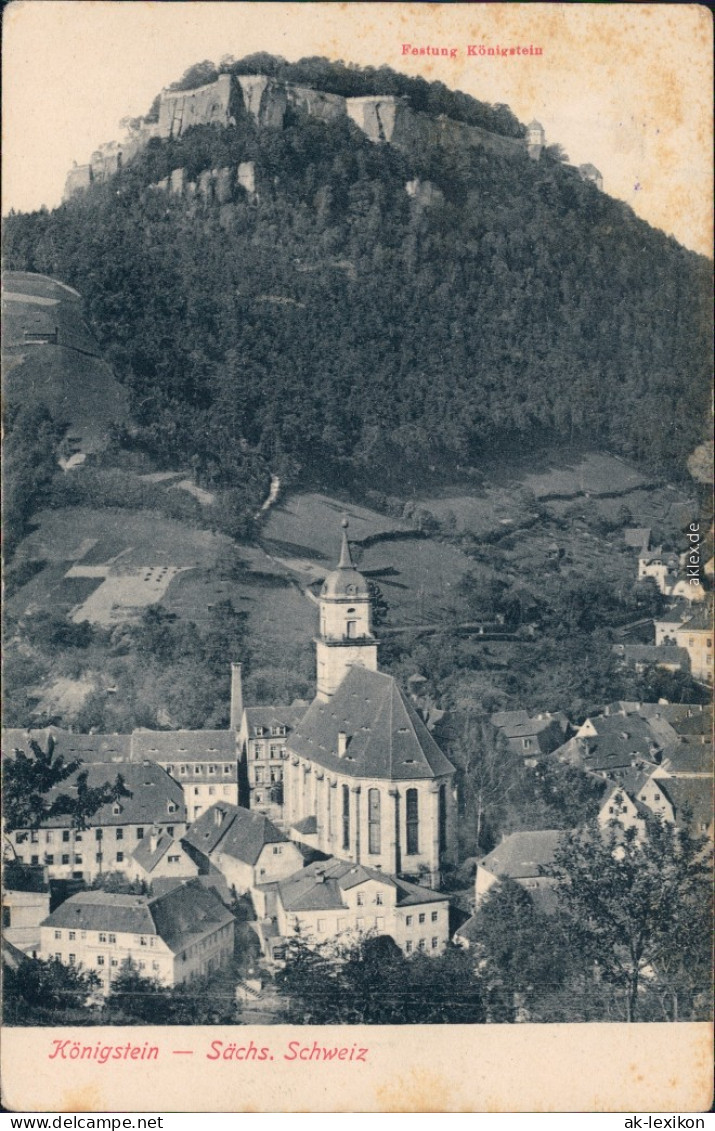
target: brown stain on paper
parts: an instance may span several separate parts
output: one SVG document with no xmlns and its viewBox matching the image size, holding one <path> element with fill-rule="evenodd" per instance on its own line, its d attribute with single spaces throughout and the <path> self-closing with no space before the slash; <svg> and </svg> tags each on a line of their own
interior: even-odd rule
<svg viewBox="0 0 715 1131">
<path fill-rule="evenodd" d="M 456 1111 L 453 1105 L 454 1082 L 433 1074 L 413 1071 L 406 1077 L 398 1077 L 394 1083 L 376 1088 L 375 1095 L 379 1105 L 378 1110 L 385 1113 L 440 1113 Z"/>
<path fill-rule="evenodd" d="M 63 1113 L 76 1113 L 99 1112 L 107 1110 L 102 1091 L 95 1085 L 88 1086 L 64 1093 L 61 1103 L 58 1110 Z"/>
</svg>

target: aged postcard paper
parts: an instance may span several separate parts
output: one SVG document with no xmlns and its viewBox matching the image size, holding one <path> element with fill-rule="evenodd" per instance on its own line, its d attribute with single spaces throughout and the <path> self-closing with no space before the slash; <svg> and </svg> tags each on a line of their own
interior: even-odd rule
<svg viewBox="0 0 715 1131">
<path fill-rule="evenodd" d="M 712 576 L 709 260 L 712 254 L 712 17 L 689 4 L 13 2 L 4 9 L 3 223 L 5 613 L 2 1102 L 14 1112 L 703 1112 L 711 1106 Z"/>
</svg>

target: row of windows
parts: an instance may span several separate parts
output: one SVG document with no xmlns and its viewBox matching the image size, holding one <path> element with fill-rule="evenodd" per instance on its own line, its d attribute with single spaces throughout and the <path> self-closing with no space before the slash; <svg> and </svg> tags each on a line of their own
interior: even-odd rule
<svg viewBox="0 0 715 1131">
<path fill-rule="evenodd" d="M 78 937 L 83 940 L 94 941 L 94 935 L 99 943 L 103 943 L 116 944 L 117 939 L 116 934 L 104 932 L 94 932 L 70 930 L 66 933 L 69 941 L 75 941 Z M 54 929 L 54 936 L 55 940 L 60 940 L 64 937 L 62 929 Z"/>
<path fill-rule="evenodd" d="M 276 736 L 285 736 L 287 732 L 285 725 L 274 725 L 269 728 L 264 726 L 256 726 L 254 729 L 254 733 L 256 737 Z"/>
<path fill-rule="evenodd" d="M 98 955 L 96 961 L 97 966 L 102 967 L 106 966 L 105 955 Z M 71 967 L 76 965 L 76 954 L 70 953 L 68 956 L 68 963 Z M 110 958 L 110 966 L 116 968 L 119 964 L 117 958 Z M 159 963 L 155 961 L 151 965 L 151 969 L 156 972 L 160 969 Z M 146 967 L 146 963 L 140 960 L 137 964 L 139 970 L 144 970 Z M 54 956 L 58 961 L 63 961 L 63 957 L 60 952 L 56 952 Z"/>
<path fill-rule="evenodd" d="M 224 764 L 222 766 L 215 764 L 209 764 L 205 766 L 202 764 L 194 764 L 193 769 L 193 775 L 196 776 L 202 775 L 206 772 L 209 776 L 219 774 L 222 768 L 223 776 L 229 776 L 233 774 L 235 767 L 231 764 Z M 178 766 L 179 776 L 191 776 L 191 768 L 187 764 L 183 763 Z M 170 775 L 174 775 L 175 766 L 171 765 L 167 765 L 166 770 Z"/>
<path fill-rule="evenodd" d="M 268 758 L 275 760 L 282 760 L 286 755 L 286 750 L 285 746 L 280 746 L 271 744 L 268 749 Z M 266 757 L 266 751 L 263 744 L 256 742 L 253 748 L 253 755 L 255 761 Z"/>
<path fill-rule="evenodd" d="M 75 844 L 83 842 L 84 835 L 83 831 L 61 830 L 45 830 L 44 835 L 44 844 L 54 844 L 55 831 L 60 839 L 60 843 L 69 843 L 73 840 Z M 29 840 L 31 844 L 40 844 L 41 830 L 31 830 L 29 834 Z M 125 835 L 125 828 L 118 825 L 115 829 L 115 840 L 123 840 Z M 141 840 L 145 837 L 146 826 L 137 826 L 135 830 L 136 839 Z M 104 829 L 100 827 L 94 830 L 94 840 L 99 841 L 104 839 Z M 28 833 L 22 832 L 15 835 L 17 843 L 22 843 L 27 839 Z M 166 831 L 169 836 L 174 836 L 174 826 L 166 826 Z M 127 832 L 131 834 L 131 826 L 127 826 Z M 177 811 L 175 804 L 172 811 Z M 91 833 L 86 834 L 91 838 Z"/>
<path fill-rule="evenodd" d="M 377 916 L 373 919 L 371 918 L 367 929 L 375 929 L 379 931 L 384 931 L 384 917 Z M 343 917 L 338 917 L 336 924 L 336 934 L 349 929 L 349 922 L 347 918 Z M 326 934 L 329 929 L 327 919 L 318 919 L 316 926 L 318 934 Z M 366 920 L 362 917 L 357 917 L 355 921 L 355 926 L 358 931 L 364 931 L 366 928 Z"/>
<path fill-rule="evenodd" d="M 418 923 L 423 925 L 426 921 L 426 913 L 418 913 Z M 413 923 L 414 915 L 406 915 L 406 926 L 410 927 Z M 432 911 L 430 917 L 432 922 L 438 922 L 438 911 Z"/>
<path fill-rule="evenodd" d="M 208 786 L 208 796 L 216 796 L 218 787 L 216 786 Z M 222 796 L 229 796 L 231 788 L 232 787 L 224 785 L 222 788 Z M 200 796 L 201 789 L 206 787 L 195 786 L 193 789 L 193 796 Z"/>
<path fill-rule="evenodd" d="M 283 781 L 283 771 L 282 766 L 271 766 L 269 776 L 264 779 L 264 768 L 261 766 L 257 766 L 254 771 L 254 775 L 256 784 L 263 784 L 268 781 L 272 784 L 277 784 Z"/>
<path fill-rule="evenodd" d="M 56 859 L 54 854 L 44 853 L 44 864 L 50 866 L 57 864 L 64 866 L 83 864 L 83 855 L 78 853 L 70 854 L 68 853 L 59 855 Z M 98 851 L 95 855 L 95 862 L 100 865 L 103 861 L 108 862 L 111 858 L 106 854 Z M 114 858 L 117 863 L 123 863 L 125 859 L 125 853 L 119 850 Z M 29 862 L 33 865 L 39 865 L 39 855 L 32 855 Z"/>
<path fill-rule="evenodd" d="M 405 949 L 407 954 L 413 953 L 414 945 L 411 940 L 406 940 Z M 427 947 L 425 938 L 418 941 L 417 948 L 420 951 L 425 951 Z M 432 937 L 431 942 L 431 949 L 437 949 L 439 945 L 439 941 L 438 937 Z"/>
<path fill-rule="evenodd" d="M 357 906 L 365 906 L 365 892 L 358 892 L 356 898 Z M 376 892 L 374 901 L 376 905 L 381 906 L 383 905 L 383 894 L 380 892 Z"/>
</svg>

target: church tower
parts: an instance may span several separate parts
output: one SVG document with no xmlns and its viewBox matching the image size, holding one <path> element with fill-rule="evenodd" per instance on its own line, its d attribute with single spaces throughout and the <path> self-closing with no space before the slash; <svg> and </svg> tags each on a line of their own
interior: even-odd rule
<svg viewBox="0 0 715 1131">
<path fill-rule="evenodd" d="M 337 569 L 327 575 L 320 593 L 320 621 L 319 634 L 316 638 L 317 678 L 317 700 L 327 702 L 352 666 L 360 666 L 372 671 L 377 671 L 377 643 L 371 631 L 371 603 L 367 581 L 354 567 L 347 538 L 348 520 L 344 518 L 341 551 Z"/>
</svg>

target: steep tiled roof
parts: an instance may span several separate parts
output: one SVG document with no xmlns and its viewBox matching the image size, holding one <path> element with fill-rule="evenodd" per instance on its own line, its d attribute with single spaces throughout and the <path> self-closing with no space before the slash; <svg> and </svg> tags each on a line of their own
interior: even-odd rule
<svg viewBox="0 0 715 1131">
<path fill-rule="evenodd" d="M 174 842 L 174 838 L 163 832 L 156 838 L 152 849 L 152 836 L 144 836 L 137 846 L 132 855 L 134 860 L 147 872 L 151 872 L 161 860 Z"/>
<path fill-rule="evenodd" d="M 710 704 L 673 704 L 643 703 L 636 706 L 639 714 L 648 719 L 652 727 L 655 720 L 664 719 L 673 729 L 677 735 L 705 735 L 710 736 L 712 732 L 712 708 Z"/>
<path fill-rule="evenodd" d="M 681 626 L 681 631 L 687 632 L 692 631 L 713 631 L 713 610 L 707 603 L 703 602 L 698 607 L 694 613 L 686 618 Z"/>
<path fill-rule="evenodd" d="M 183 840 L 206 856 L 215 850 L 254 866 L 264 846 L 270 843 L 284 843 L 288 840 L 265 815 L 229 803 L 219 802 L 200 815 L 187 831 Z"/>
<path fill-rule="evenodd" d="M 68 761 L 79 757 L 83 762 L 144 761 L 233 761 L 237 759 L 236 740 L 233 732 L 225 730 L 186 730 L 160 731 L 140 729 L 130 734 L 77 734 L 51 727 L 33 731 L 24 731 L 17 729 L 3 731 L 3 749 L 9 751 L 14 748 L 26 750 L 28 738 L 34 738 L 44 749 L 49 734 L 54 738 L 56 753 L 60 754 Z"/>
<path fill-rule="evenodd" d="M 72 896 L 61 904 L 41 925 L 50 927 L 137 934 L 146 936 L 157 935 L 175 952 L 185 949 L 194 940 L 212 930 L 233 922 L 233 917 L 216 896 L 200 884 L 191 881 L 177 886 L 157 897 L 112 894 L 101 891 L 87 891 Z"/>
<path fill-rule="evenodd" d="M 97 787 L 106 782 L 113 784 L 119 773 L 130 795 L 118 800 L 119 812 L 115 813 L 113 803 L 105 804 L 94 814 L 89 822 L 91 826 L 114 826 L 130 824 L 181 823 L 187 819 L 181 786 L 176 782 L 159 766 L 153 763 L 112 763 L 92 762 L 85 765 L 48 795 L 50 800 L 67 792 L 71 797 L 76 790 L 77 774 L 86 773 L 89 788 Z M 43 821 L 43 827 L 68 827 L 72 824 L 70 816 L 57 816 Z"/>
<path fill-rule="evenodd" d="M 635 809 L 638 816 L 643 819 L 652 816 L 651 810 L 634 795 L 631 790 L 627 789 L 620 783 L 614 783 L 604 796 L 601 805 L 602 812 L 610 802 L 616 799 L 622 804 L 628 801 L 632 804 Z"/>
<path fill-rule="evenodd" d="M 671 775 L 713 775 L 714 768 L 713 759 L 713 742 L 704 743 L 681 741 L 680 743 L 670 746 L 664 751 L 663 766 Z"/>
<path fill-rule="evenodd" d="M 132 759 L 150 759 L 156 761 L 236 761 L 237 755 L 235 734 L 231 731 L 223 730 L 190 730 L 162 731 L 135 730 L 131 737 Z"/>
<path fill-rule="evenodd" d="M 660 779 L 659 783 L 674 806 L 676 824 L 682 824 L 683 809 L 691 809 L 693 820 L 692 825 L 696 830 L 712 828 L 714 820 L 714 808 L 713 781 L 709 777 L 697 777 Z"/>
<path fill-rule="evenodd" d="M 316 835 L 318 830 L 317 825 L 317 821 L 316 816 L 312 815 L 304 818 L 296 822 L 291 826 L 295 831 L 304 835 Z"/>
<path fill-rule="evenodd" d="M 130 736 L 122 734 L 77 734 L 54 727 L 35 730 L 7 729 L 2 732 L 3 750 L 7 753 L 16 748 L 28 753 L 28 739 L 36 740 L 44 751 L 49 736 L 53 737 L 55 753 L 61 756 L 68 762 L 78 758 L 85 762 L 107 762 L 128 760 L 130 755 Z"/>
<path fill-rule="evenodd" d="M 251 736 L 255 727 L 260 726 L 269 729 L 274 726 L 285 726 L 289 728 L 295 727 L 305 713 L 308 706 L 306 701 L 300 700 L 289 706 L 258 706 L 245 708 L 245 714 L 249 737 Z"/>
<path fill-rule="evenodd" d="M 395 889 L 397 906 L 408 906 L 447 901 L 447 895 L 420 886 L 362 865 L 358 865 L 330 858 L 310 865 L 280 882 L 278 888 L 285 911 L 295 912 L 300 911 L 342 909 L 345 905 L 343 893 L 370 880 Z"/>
<path fill-rule="evenodd" d="M 408 882 L 399 877 L 392 877 L 398 892 L 397 903 L 398 907 L 411 906 L 425 903 L 448 902 L 448 897 L 443 893 Z"/>
<path fill-rule="evenodd" d="M 234 922 L 234 916 L 223 905 L 213 892 L 193 880 L 150 900 L 150 909 L 156 928 L 156 932 L 175 953 L 184 949 L 198 937 Z"/>
<path fill-rule="evenodd" d="M 636 798 L 650 779 L 652 772 L 644 771 L 633 767 L 619 774 L 618 786 L 628 793 L 631 797 Z"/>
<path fill-rule="evenodd" d="M 526 723 L 530 720 L 529 712 L 525 710 L 515 710 L 511 711 L 504 711 L 493 714 L 490 721 L 495 727 L 504 728 Z"/>
<path fill-rule="evenodd" d="M 480 866 L 498 876 L 508 876 L 515 879 L 541 876 L 540 867 L 551 864 L 559 844 L 567 834 L 562 830 L 519 831 L 509 835 L 491 852 L 481 860 Z"/>
<path fill-rule="evenodd" d="M 453 773 L 454 768 L 441 751 L 411 704 L 403 694 L 392 677 L 360 667 L 352 667 L 329 702 L 314 701 L 287 744 L 289 750 L 336 772 L 352 777 L 394 780 L 411 780 L 437 777 Z M 337 757 L 338 735 L 341 731 L 348 735 L 347 751 L 343 757 Z"/>
<path fill-rule="evenodd" d="M 665 736 L 657 733 L 657 728 L 652 727 L 648 721 L 635 714 L 614 714 L 606 716 L 591 717 L 589 721 L 597 731 L 596 736 L 585 735 L 572 740 L 559 749 L 565 753 L 576 752 L 586 769 L 606 771 L 614 770 L 632 765 L 636 759 L 654 764 L 658 763 Z M 671 728 L 670 734 L 675 735 Z"/>
<path fill-rule="evenodd" d="M 147 896 L 111 894 L 101 891 L 86 891 L 70 897 L 51 913 L 42 925 L 61 928 L 143 934 L 156 934 L 155 924 L 150 913 Z"/>
</svg>

